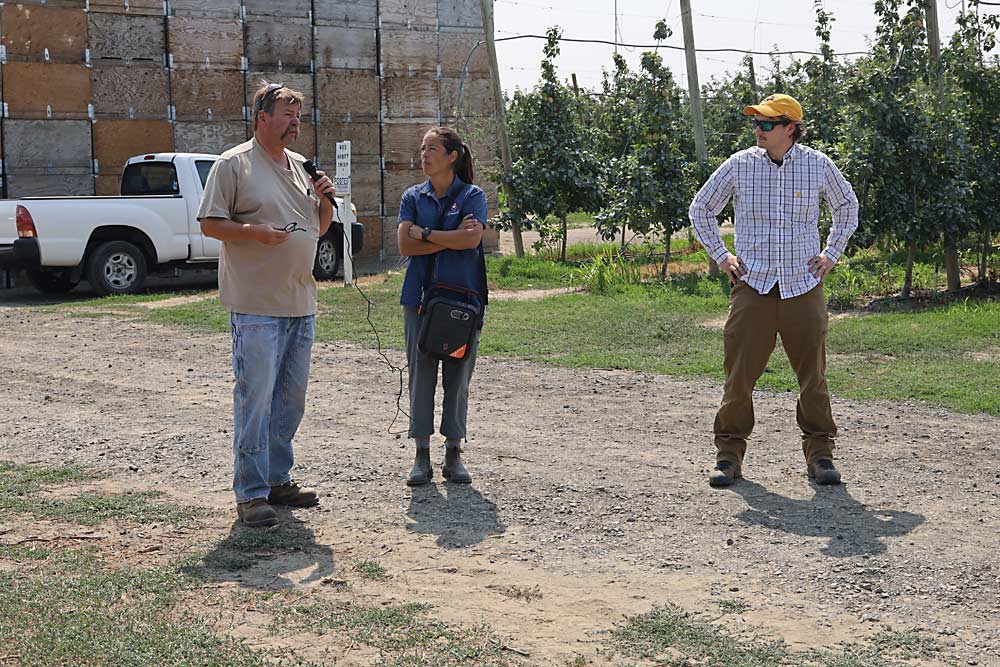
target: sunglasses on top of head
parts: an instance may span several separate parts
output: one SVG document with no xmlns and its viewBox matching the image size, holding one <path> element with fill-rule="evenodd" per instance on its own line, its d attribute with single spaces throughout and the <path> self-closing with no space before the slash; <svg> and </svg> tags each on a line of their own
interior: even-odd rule
<svg viewBox="0 0 1000 667">
<path fill-rule="evenodd" d="M 751 124 L 754 129 L 760 128 L 763 132 L 769 132 L 779 125 L 784 126 L 794 122 L 790 119 L 770 120 L 759 120 L 755 118 L 751 120 Z"/>
</svg>

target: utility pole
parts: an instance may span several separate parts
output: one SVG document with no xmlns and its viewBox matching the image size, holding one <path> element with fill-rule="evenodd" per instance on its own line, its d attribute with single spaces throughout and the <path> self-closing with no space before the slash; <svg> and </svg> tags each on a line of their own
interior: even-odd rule
<svg viewBox="0 0 1000 667">
<path fill-rule="evenodd" d="M 498 138 L 504 169 L 503 187 L 505 198 L 509 206 L 512 199 L 509 184 L 512 167 L 512 157 L 507 128 L 505 107 L 500 78 L 494 39 L 494 26 L 492 12 L 492 0 L 480 0 L 483 25 L 492 75 L 495 105 Z M 512 232 L 516 257 L 521 258 L 525 255 L 520 224 L 518 220 L 512 219 Z"/>
<path fill-rule="evenodd" d="M 691 7 L 690 0 L 680 0 L 689 92 L 693 124 L 696 154 L 697 161 L 703 164 L 707 162 L 707 152 L 703 117 L 698 76 Z M 718 275 L 719 269 L 715 261 L 709 257 L 709 270 L 711 275 Z M 669 237 L 666 242 L 670 242 Z"/>
<path fill-rule="evenodd" d="M 614 0 L 614 35 L 613 39 L 614 45 L 614 51 L 616 55 L 618 52 L 618 36 L 619 32 L 618 27 L 618 0 Z"/>
<path fill-rule="evenodd" d="M 925 18 L 929 49 L 939 92 L 943 92 L 944 86 L 943 65 L 941 59 L 940 32 L 936 0 L 924 0 L 925 12 Z M 957 292 L 961 287 L 961 280 L 958 259 L 956 240 L 945 236 L 944 241 L 945 264 L 948 292 Z"/>
</svg>

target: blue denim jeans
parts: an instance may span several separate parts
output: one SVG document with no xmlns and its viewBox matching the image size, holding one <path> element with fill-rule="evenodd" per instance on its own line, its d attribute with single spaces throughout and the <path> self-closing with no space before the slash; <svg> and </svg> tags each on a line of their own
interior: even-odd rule
<svg viewBox="0 0 1000 667">
<path fill-rule="evenodd" d="M 234 475 L 233 488 L 238 502 L 268 497 L 271 487 L 290 481 L 290 471 L 294 462 L 292 440 L 304 414 L 311 351 L 315 330 L 315 316 L 295 317 L 274 317 L 231 313 L 232 347 L 232 361 L 235 378 L 234 397 Z"/>
</svg>

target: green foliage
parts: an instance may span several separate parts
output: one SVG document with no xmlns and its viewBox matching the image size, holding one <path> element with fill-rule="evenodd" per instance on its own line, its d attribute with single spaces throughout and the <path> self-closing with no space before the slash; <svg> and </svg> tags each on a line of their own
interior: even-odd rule
<svg viewBox="0 0 1000 667">
<path fill-rule="evenodd" d="M 592 261 L 577 269 L 575 274 L 576 282 L 583 285 L 590 291 L 597 294 L 605 294 L 625 286 L 638 284 L 642 282 L 641 270 L 638 265 L 630 261 L 617 249 L 611 248 L 594 257 Z"/>
<path fill-rule="evenodd" d="M 509 103 L 508 122 L 513 162 L 509 185 L 511 197 L 508 207 L 495 222 L 500 228 L 508 228 L 516 218 L 524 229 L 537 228 L 542 234 L 543 242 L 555 236 L 562 239 L 565 248 L 566 217 L 573 211 L 595 209 L 601 192 L 601 163 L 593 149 L 592 131 L 581 124 L 582 106 L 578 98 L 557 78 L 555 61 L 560 51 L 559 44 L 560 32 L 558 28 L 550 28 L 542 62 L 542 82 L 530 92 L 516 91 Z M 543 224 L 550 214 L 560 221 L 555 229 Z"/>
</svg>

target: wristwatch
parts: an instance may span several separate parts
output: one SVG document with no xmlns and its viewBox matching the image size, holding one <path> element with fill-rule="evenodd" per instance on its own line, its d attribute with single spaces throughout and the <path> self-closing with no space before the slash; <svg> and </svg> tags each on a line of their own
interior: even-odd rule
<svg viewBox="0 0 1000 667">
<path fill-rule="evenodd" d="M 430 234 L 432 230 L 429 228 L 423 228 L 421 234 L 421 238 L 423 241 L 427 241 Z"/>
</svg>

